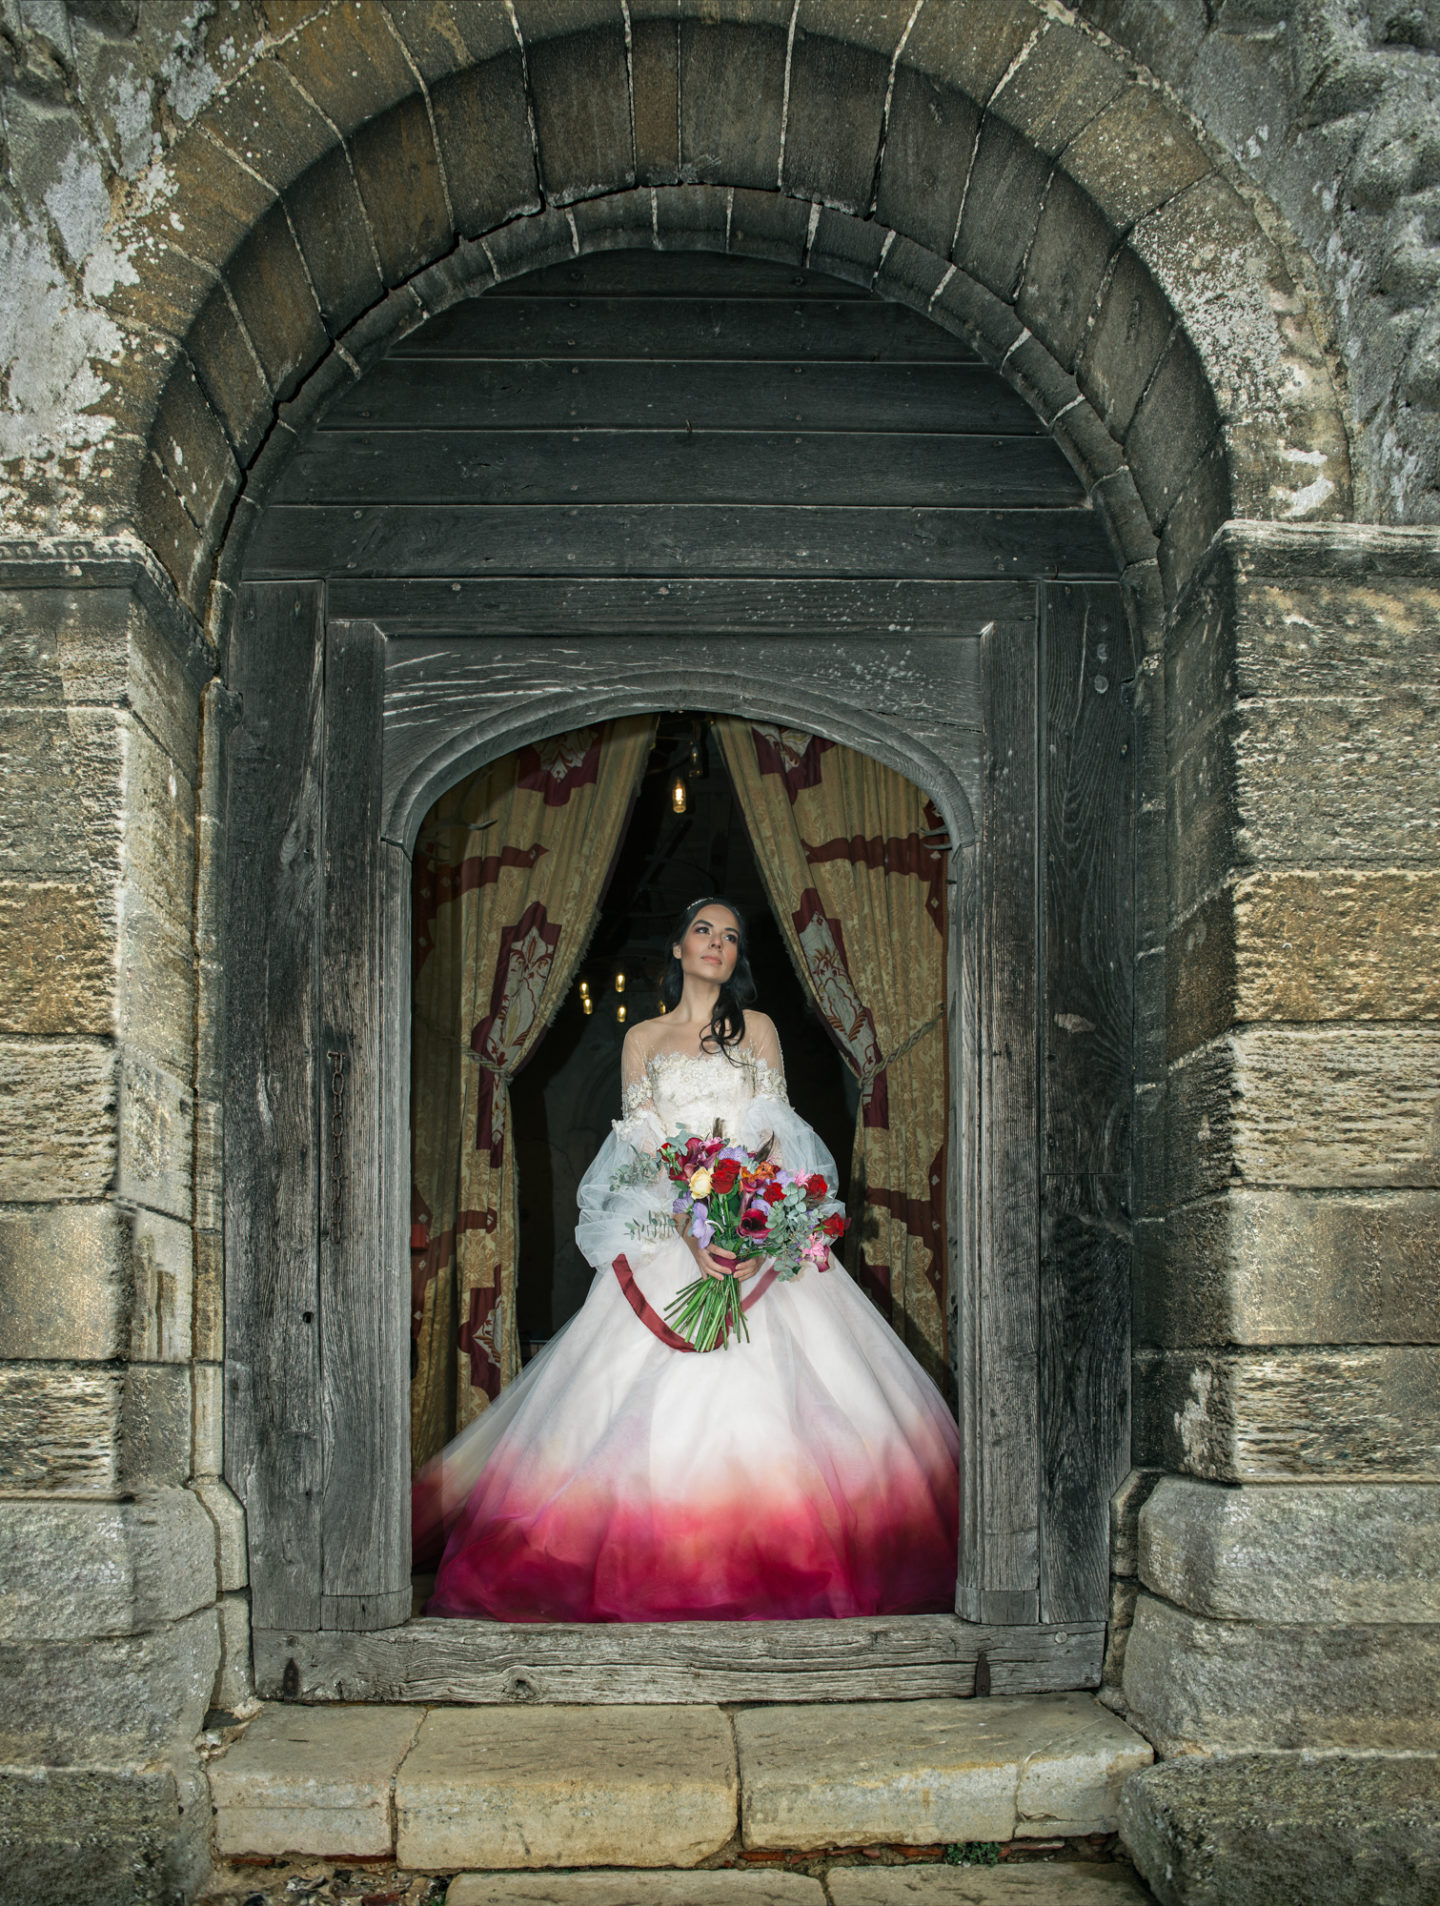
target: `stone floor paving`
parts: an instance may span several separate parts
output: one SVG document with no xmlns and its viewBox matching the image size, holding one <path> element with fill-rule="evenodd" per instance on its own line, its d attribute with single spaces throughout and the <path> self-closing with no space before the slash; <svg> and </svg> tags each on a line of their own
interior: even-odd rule
<svg viewBox="0 0 1440 1906">
<path fill-rule="evenodd" d="M 1017 1855 L 993 1867 L 948 1865 L 931 1857 L 917 1864 L 901 1848 L 887 1847 L 835 1856 L 796 1856 L 804 1869 L 727 1867 L 696 1870 L 507 1871 L 446 1876 L 419 1875 L 379 1862 L 353 1866 L 283 1861 L 267 1867 L 232 1863 L 221 1868 L 197 1906 L 411 1906 L 1153 1906 L 1153 1899 L 1126 1864 L 1107 1860 L 1035 1857 L 1028 1849 L 1005 1849 Z"/>
<path fill-rule="evenodd" d="M 712 1864 L 737 1837 L 746 1850 L 1069 1839 L 1114 1832 L 1121 1785 L 1153 1757 L 1147 1744 L 1086 1694 L 1043 1697 L 722 1708 L 713 1706 L 461 1707 L 270 1707 L 209 1766 L 219 1850 L 232 1857 L 396 1858 L 410 1872 L 639 1866 L 678 1868 Z"/>
</svg>

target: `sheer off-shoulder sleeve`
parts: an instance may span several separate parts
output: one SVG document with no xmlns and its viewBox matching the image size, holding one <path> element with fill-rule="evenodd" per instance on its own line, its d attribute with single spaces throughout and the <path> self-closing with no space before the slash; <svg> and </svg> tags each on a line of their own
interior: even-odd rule
<svg viewBox="0 0 1440 1906">
<path fill-rule="evenodd" d="M 653 1252 L 654 1241 L 638 1237 L 634 1228 L 654 1230 L 652 1221 L 660 1217 L 662 1232 L 667 1224 L 673 1190 L 654 1156 L 667 1135 L 655 1107 L 644 1047 L 637 1028 L 627 1033 L 622 1052 L 621 1074 L 622 1092 L 621 1114 L 583 1178 L 578 1192 L 579 1214 L 575 1236 L 582 1253 L 597 1271 L 609 1269 L 616 1256 L 624 1252 L 636 1266 Z M 642 1160 L 652 1168 L 635 1175 Z"/>
</svg>

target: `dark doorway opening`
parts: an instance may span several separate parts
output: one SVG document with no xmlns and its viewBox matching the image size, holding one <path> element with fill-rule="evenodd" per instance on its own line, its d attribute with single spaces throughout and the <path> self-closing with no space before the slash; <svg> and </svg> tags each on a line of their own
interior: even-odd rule
<svg viewBox="0 0 1440 1906">
<path fill-rule="evenodd" d="M 519 1184 L 520 1236 L 517 1287 L 522 1354 L 527 1358 L 581 1306 L 594 1274 L 573 1239 L 578 1182 L 620 1110 L 620 1051 L 628 1026 L 656 1014 L 674 919 L 689 902 L 709 894 L 727 895 L 745 913 L 759 1006 L 772 1016 L 781 1034 L 790 1099 L 831 1147 L 846 1198 L 859 1091 L 792 964 L 765 892 L 743 820 L 705 713 L 685 712 L 662 716 L 596 929 L 567 999 L 534 1056 L 513 1081 L 511 1105 Z"/>
</svg>

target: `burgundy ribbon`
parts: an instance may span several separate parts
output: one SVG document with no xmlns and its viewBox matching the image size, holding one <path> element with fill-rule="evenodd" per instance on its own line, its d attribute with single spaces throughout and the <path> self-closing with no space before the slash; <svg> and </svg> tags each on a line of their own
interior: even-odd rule
<svg viewBox="0 0 1440 1906">
<path fill-rule="evenodd" d="M 673 1330 L 653 1308 L 640 1290 L 627 1259 L 622 1253 L 613 1262 L 612 1266 L 623 1293 L 637 1317 L 660 1341 L 669 1347 L 683 1352 L 694 1352 L 695 1346 Z M 772 1265 L 757 1281 L 753 1290 L 742 1299 L 741 1309 L 748 1312 L 775 1280 L 777 1270 Z"/>
</svg>

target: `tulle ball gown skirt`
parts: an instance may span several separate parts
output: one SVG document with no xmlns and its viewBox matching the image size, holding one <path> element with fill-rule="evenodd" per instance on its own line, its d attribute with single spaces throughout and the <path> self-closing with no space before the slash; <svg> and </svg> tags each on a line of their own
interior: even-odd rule
<svg viewBox="0 0 1440 1906">
<path fill-rule="evenodd" d="M 416 1551 L 443 1525 L 450 1527 L 428 1614 L 524 1621 L 646 1621 L 838 1617 L 951 1611 L 958 1541 L 958 1435 L 944 1398 L 839 1265 L 768 1287 L 748 1311 L 749 1339 L 703 1355 L 668 1348 L 637 1316 L 613 1274 L 600 1273 L 581 1311 L 514 1385 L 416 1481 Z M 692 1257 L 677 1239 L 636 1267 L 637 1281 L 657 1313 L 696 1274 Z"/>
</svg>

